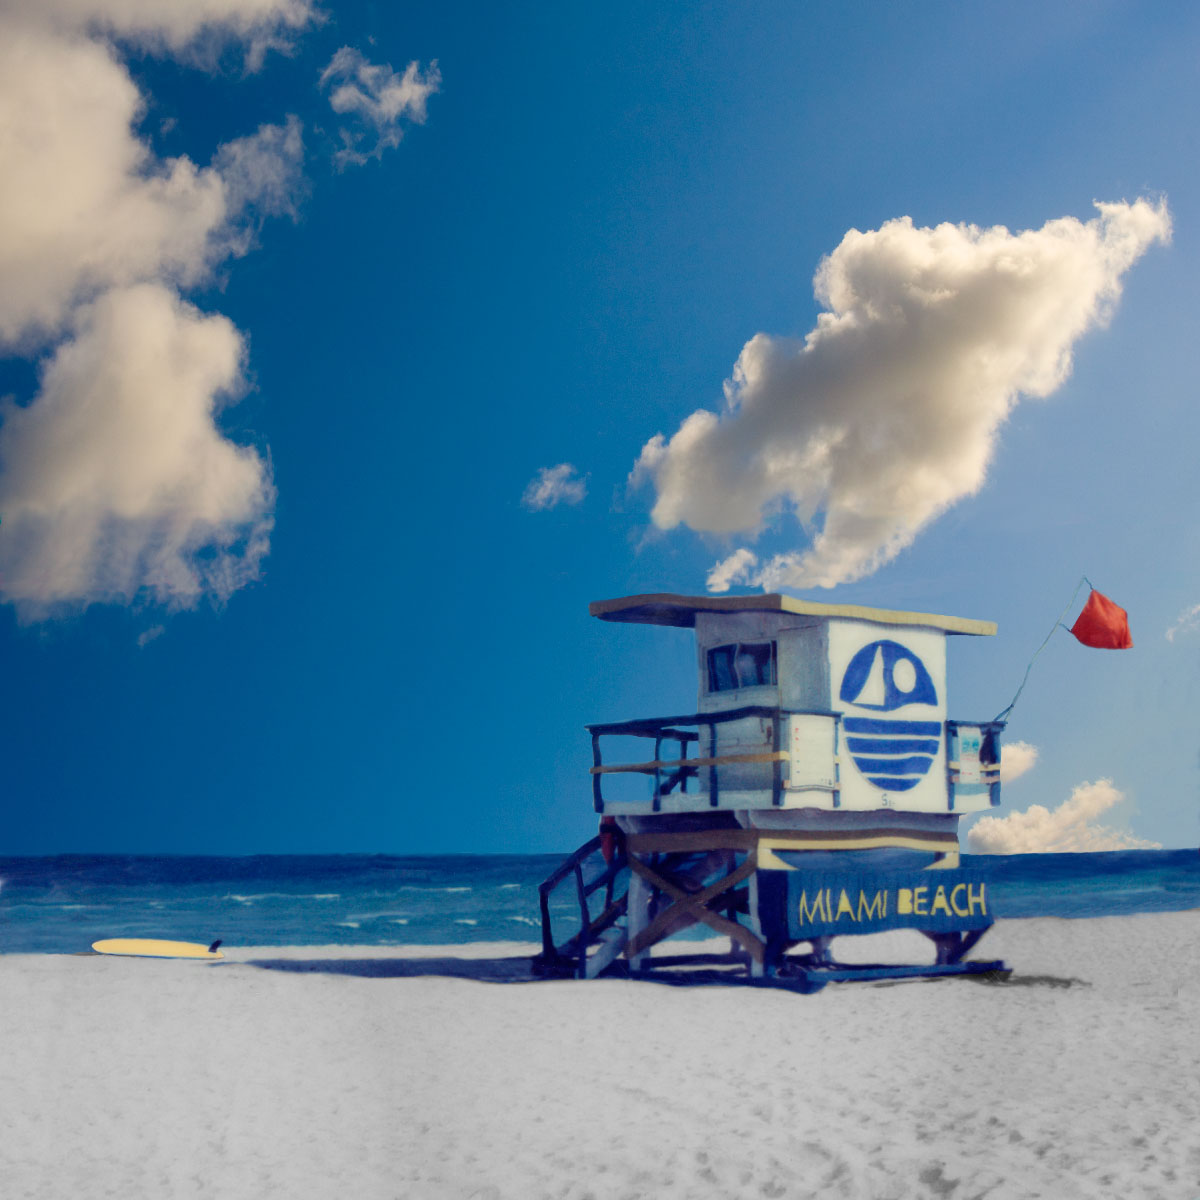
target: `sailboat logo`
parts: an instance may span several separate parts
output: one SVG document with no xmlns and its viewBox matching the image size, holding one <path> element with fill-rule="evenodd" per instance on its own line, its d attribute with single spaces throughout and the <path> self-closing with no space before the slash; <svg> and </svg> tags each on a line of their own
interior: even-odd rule
<svg viewBox="0 0 1200 1200">
<path fill-rule="evenodd" d="M 906 791 L 916 786 L 927 774 L 940 745 L 942 722 L 888 717 L 867 718 L 846 715 L 843 720 L 848 749 L 857 767 L 874 786 L 886 791 Z M 937 705 L 937 692 L 927 669 L 913 652 L 893 640 L 878 640 L 863 647 L 848 663 L 839 692 L 840 700 L 855 707 L 882 713 L 913 705 Z"/>
</svg>

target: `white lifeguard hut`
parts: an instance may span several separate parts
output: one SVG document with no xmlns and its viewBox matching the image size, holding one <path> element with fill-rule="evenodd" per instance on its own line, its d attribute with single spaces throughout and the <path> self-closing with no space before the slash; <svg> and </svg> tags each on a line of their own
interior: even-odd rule
<svg viewBox="0 0 1200 1200">
<path fill-rule="evenodd" d="M 728 597 L 645 594 L 592 603 L 590 613 L 602 620 L 695 629 L 699 687 L 693 714 L 591 725 L 593 804 L 601 819 L 601 837 L 581 848 L 543 887 L 543 968 L 595 975 L 623 957 L 634 973 L 696 958 L 648 953 L 659 941 L 699 922 L 731 937 L 730 962 L 742 962 L 755 978 L 788 979 L 805 991 L 835 979 L 1003 971 L 1003 963 L 966 963 L 964 955 L 992 922 L 985 880 L 959 867 L 959 817 L 999 804 L 1000 722 L 951 720 L 946 708 L 946 643 L 949 636 L 990 636 L 994 623 L 957 617 L 818 603 L 776 594 Z M 832 937 L 899 927 L 919 928 L 936 943 L 936 963 L 845 967 L 831 959 Z M 549 894 L 572 873 L 577 879 L 582 929 L 558 946 L 550 928 Z M 653 751 L 628 761 L 605 759 L 605 746 L 633 738 Z M 633 775 L 649 781 L 641 794 L 605 795 L 605 783 Z M 601 851 L 608 864 L 586 880 L 584 862 Z M 602 893 L 604 904 L 597 914 L 591 898 Z M 808 942 L 807 954 L 789 953 Z"/>
</svg>

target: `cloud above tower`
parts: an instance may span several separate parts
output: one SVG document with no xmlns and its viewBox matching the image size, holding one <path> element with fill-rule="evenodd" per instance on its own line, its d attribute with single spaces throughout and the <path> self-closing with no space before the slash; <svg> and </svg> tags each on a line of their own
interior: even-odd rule
<svg viewBox="0 0 1200 1200">
<path fill-rule="evenodd" d="M 743 545 L 712 569 L 707 584 L 715 592 L 740 584 L 758 587 L 828 588 L 867 576 L 899 554 L 932 520 L 983 486 L 1001 426 L 1021 397 L 1046 398 L 1071 375 L 1073 347 L 1086 332 L 1107 322 L 1119 298 L 1123 276 L 1153 243 L 1169 241 L 1172 226 L 1165 201 L 1138 200 L 1131 203 L 1098 203 L 1092 220 L 1063 217 L 1032 231 L 949 223 L 923 229 L 904 216 L 866 233 L 851 229 L 817 268 L 813 290 L 823 309 L 814 328 L 803 340 L 758 333 L 746 343 L 726 384 L 722 411 L 696 410 L 670 438 L 659 433 L 645 444 L 629 478 L 632 486 L 653 486 L 652 523 L 663 531 L 684 525 L 699 533 L 754 538 L 781 514 L 791 514 L 811 538 L 808 546 L 763 560 Z"/>
</svg>

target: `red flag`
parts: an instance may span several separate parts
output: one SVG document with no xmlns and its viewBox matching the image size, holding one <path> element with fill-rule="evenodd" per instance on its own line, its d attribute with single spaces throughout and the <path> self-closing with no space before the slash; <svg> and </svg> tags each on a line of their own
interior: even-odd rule
<svg viewBox="0 0 1200 1200">
<path fill-rule="evenodd" d="M 1133 647 L 1126 611 L 1093 588 L 1083 609 L 1070 630 L 1080 643 L 1093 648 L 1124 649 Z"/>
</svg>

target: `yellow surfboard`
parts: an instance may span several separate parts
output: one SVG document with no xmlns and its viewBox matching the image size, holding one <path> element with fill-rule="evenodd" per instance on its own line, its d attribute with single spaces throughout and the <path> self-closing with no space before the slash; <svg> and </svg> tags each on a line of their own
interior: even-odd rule
<svg viewBox="0 0 1200 1200">
<path fill-rule="evenodd" d="M 92 948 L 96 953 L 129 956 L 175 958 L 187 958 L 213 960 L 223 959 L 225 955 L 217 949 L 221 942 L 214 942 L 210 947 L 203 944 L 169 940 L 120 938 L 100 940 L 92 944 Z"/>
</svg>

